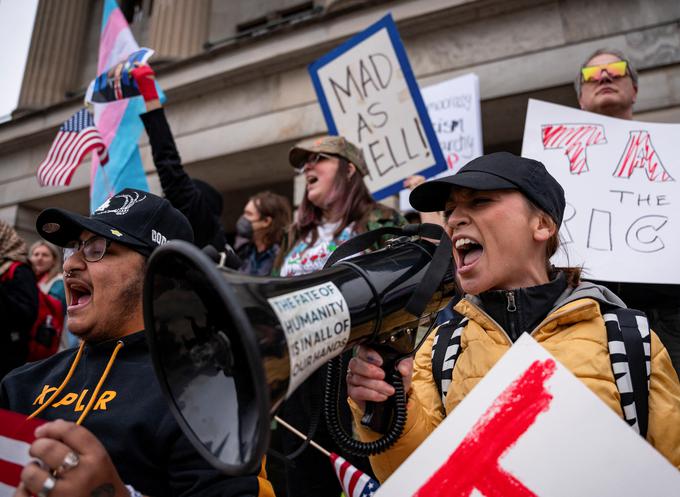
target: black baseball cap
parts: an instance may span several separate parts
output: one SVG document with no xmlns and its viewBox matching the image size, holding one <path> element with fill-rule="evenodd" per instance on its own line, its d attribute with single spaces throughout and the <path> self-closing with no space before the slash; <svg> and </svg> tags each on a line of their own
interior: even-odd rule
<svg viewBox="0 0 680 497">
<path fill-rule="evenodd" d="M 174 238 L 190 242 L 194 240 L 192 227 L 186 217 L 165 199 L 148 192 L 127 188 L 107 200 L 88 217 L 58 208 L 50 208 L 41 212 L 36 221 L 36 229 L 44 239 L 58 246 L 64 247 L 70 242 L 79 239 L 81 232 L 86 230 L 115 242 L 126 246 L 148 257 L 155 248 Z"/>
<path fill-rule="evenodd" d="M 510 189 L 519 191 L 553 218 L 559 227 L 561 223 L 566 203 L 563 188 L 548 172 L 544 165 L 538 161 L 522 157 L 506 152 L 498 152 L 476 158 L 461 168 L 456 174 L 421 184 L 412 191 L 409 198 L 411 205 L 417 210 L 423 212 L 440 211 L 444 209 L 453 187 L 461 187 L 477 190 L 497 190 Z"/>
</svg>

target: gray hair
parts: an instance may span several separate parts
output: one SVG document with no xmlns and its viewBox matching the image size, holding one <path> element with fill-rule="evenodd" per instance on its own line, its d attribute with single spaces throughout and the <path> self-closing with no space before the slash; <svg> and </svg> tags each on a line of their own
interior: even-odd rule
<svg viewBox="0 0 680 497">
<path fill-rule="evenodd" d="M 638 87 L 638 75 L 637 71 L 631 63 L 627 56 L 620 50 L 603 48 L 597 50 L 588 56 L 581 65 L 575 80 L 574 85 L 577 95 L 580 99 L 581 93 L 582 77 L 581 70 L 588 65 L 589 61 L 599 55 L 608 54 L 618 57 L 618 59 L 627 63 L 627 69 L 630 76 L 635 87 Z"/>
</svg>

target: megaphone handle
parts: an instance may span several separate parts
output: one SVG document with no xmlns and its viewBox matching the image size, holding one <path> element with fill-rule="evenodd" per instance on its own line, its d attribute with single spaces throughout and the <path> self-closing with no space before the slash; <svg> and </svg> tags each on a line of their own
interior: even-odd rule
<svg viewBox="0 0 680 497">
<path fill-rule="evenodd" d="M 361 420 L 362 424 L 377 433 L 385 434 L 389 429 L 391 418 L 394 414 L 395 406 L 395 397 L 393 396 L 382 402 L 377 402 L 367 401 L 365 407 L 364 414 Z M 392 373 L 396 370 L 397 359 L 401 358 L 403 355 L 389 349 L 385 349 L 378 351 L 383 359 L 382 367 L 385 373 L 385 380 L 391 383 Z"/>
</svg>

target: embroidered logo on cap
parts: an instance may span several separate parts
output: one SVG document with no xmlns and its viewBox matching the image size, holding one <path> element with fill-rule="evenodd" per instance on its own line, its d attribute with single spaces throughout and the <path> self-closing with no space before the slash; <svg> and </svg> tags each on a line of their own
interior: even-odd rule
<svg viewBox="0 0 680 497">
<path fill-rule="evenodd" d="M 143 201 L 147 196 L 140 196 L 139 192 L 134 192 L 131 194 L 120 194 L 106 200 L 100 207 L 95 210 L 95 214 L 102 214 L 113 213 L 117 215 L 126 215 L 134 205 Z M 123 205 L 116 208 L 110 208 L 111 202 L 116 199 L 123 199 Z"/>
<path fill-rule="evenodd" d="M 54 233 L 60 230 L 61 227 L 59 223 L 54 223 L 50 222 L 52 223 L 46 223 L 42 226 L 42 230 L 46 233 L 50 233 L 48 234 Z"/>
<path fill-rule="evenodd" d="M 159 232 L 154 229 L 151 230 L 151 235 L 152 241 L 153 241 L 159 245 L 163 245 L 163 244 L 167 243 L 167 239 L 163 234 Z"/>
<path fill-rule="evenodd" d="M 115 229 L 111 229 L 110 232 L 114 235 L 118 237 L 122 237 L 123 235 L 119 230 Z"/>
</svg>

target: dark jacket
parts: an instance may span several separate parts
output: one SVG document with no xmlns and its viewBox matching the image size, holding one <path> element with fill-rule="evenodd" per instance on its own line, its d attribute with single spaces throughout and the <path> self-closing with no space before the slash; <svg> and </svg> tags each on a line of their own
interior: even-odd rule
<svg viewBox="0 0 680 497">
<path fill-rule="evenodd" d="M 226 236 L 218 215 L 222 208 L 222 200 L 219 192 L 205 183 L 193 180 L 188 176 L 183 167 L 168 123 L 162 108 L 145 113 L 140 116 L 146 129 L 152 150 L 153 159 L 157 170 L 164 195 L 171 203 L 187 217 L 194 231 L 194 243 L 200 248 L 211 244 L 219 251 L 223 251 L 226 243 Z"/>
<path fill-rule="evenodd" d="M 0 334 L 0 379 L 13 369 L 25 363 L 28 353 L 28 344 L 30 332 L 37 317 L 38 307 L 38 290 L 32 269 L 28 265 L 20 264 L 14 271 L 13 277 L 9 278 L 9 270 L 0 277 L 0 312 L 3 322 Z"/>
<path fill-rule="evenodd" d="M 123 344 L 99 393 L 93 408 L 81 424 L 93 433 L 106 448 L 124 483 L 131 485 L 143 494 L 158 497 L 181 496 L 259 496 L 260 486 L 257 476 L 227 477 L 209 465 L 198 453 L 183 434 L 168 407 L 155 377 L 144 333 L 140 332 L 121 338 Z M 78 349 L 69 349 L 45 360 L 29 364 L 13 371 L 5 378 L 0 387 L 0 407 L 28 415 L 41 406 L 60 385 L 76 356 Z M 71 378 L 60 395 L 38 417 L 48 420 L 62 419 L 75 422 L 81 415 L 112 356 L 118 340 L 113 340 L 94 345 L 85 345 L 82 356 Z"/>
<path fill-rule="evenodd" d="M 262 252 L 258 252 L 255 244 L 251 242 L 247 242 L 239 247 L 236 252 L 242 262 L 239 271 L 248 274 L 256 276 L 269 276 L 272 271 L 274 263 L 280 248 L 278 244 L 273 245 Z"/>
</svg>

